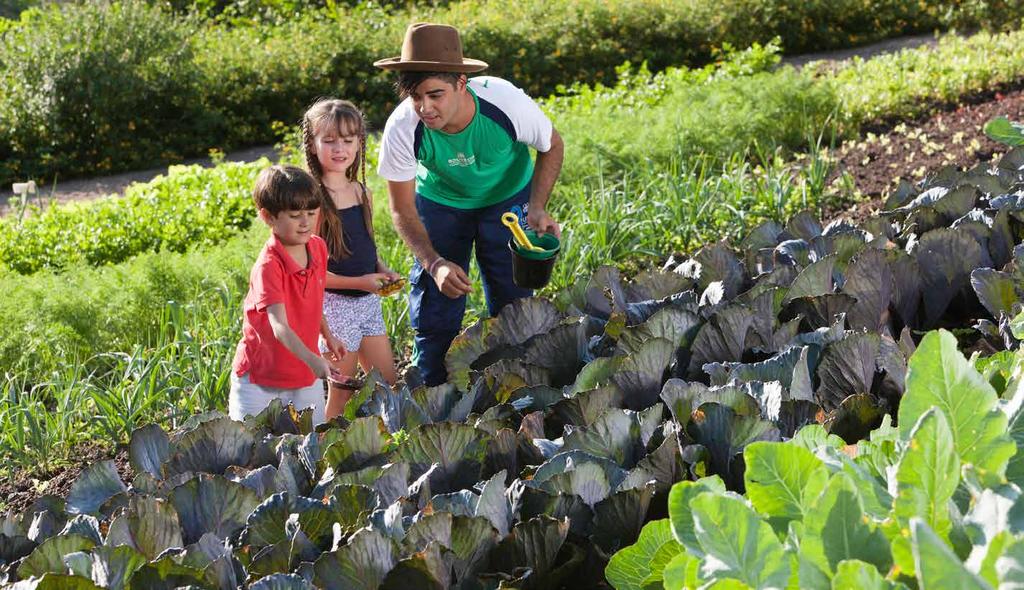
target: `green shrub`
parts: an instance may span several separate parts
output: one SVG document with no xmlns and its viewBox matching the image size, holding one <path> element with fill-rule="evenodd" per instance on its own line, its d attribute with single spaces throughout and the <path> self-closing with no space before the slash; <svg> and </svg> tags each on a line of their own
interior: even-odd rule
<svg viewBox="0 0 1024 590">
<path fill-rule="evenodd" d="M 199 152 L 214 144 L 224 130 L 216 113 L 204 108 L 199 99 L 199 77 L 189 39 L 195 34 L 197 23 L 136 2 L 108 4 L 91 3 L 24 12 L 18 26 L 7 30 L 0 38 L 0 85 L 3 95 L 0 104 L 0 119 L 5 122 L 0 131 L 0 174 L 2 178 L 20 177 L 49 178 L 56 173 L 97 175 L 111 171 L 149 166 Z"/>
<path fill-rule="evenodd" d="M 167 175 L 158 177 L 150 183 L 131 185 L 123 197 L 110 196 L 95 201 L 48 208 L 20 219 L 12 216 L 0 219 L 0 263 L 20 273 L 33 273 L 43 268 L 62 269 L 85 265 L 115 264 L 143 252 L 164 251 L 182 252 L 193 247 L 218 243 L 251 225 L 255 215 L 251 194 L 253 180 L 260 169 L 271 162 L 265 159 L 250 164 L 226 163 L 209 170 L 198 167 L 171 167 Z"/>
<path fill-rule="evenodd" d="M 391 75 L 371 68 L 372 61 L 398 52 L 406 25 L 423 19 L 460 26 L 467 54 L 490 62 L 490 74 L 507 77 L 537 97 L 577 81 L 615 83 L 617 66 L 628 60 L 657 71 L 672 65 L 700 65 L 713 60 L 724 47 L 744 47 L 778 37 L 787 52 L 796 53 L 856 45 L 896 35 L 956 26 L 1012 29 L 1019 26 L 1023 0 L 941 2 L 934 0 L 697 0 L 677 4 L 660 0 L 588 0 L 566 3 L 543 0 L 463 2 L 436 5 L 329 2 L 310 0 L 277 0 L 269 4 L 236 0 L 230 4 L 239 16 L 200 23 L 196 12 L 186 16 L 138 1 L 87 3 L 26 12 L 19 25 L 1 34 L 0 45 L 0 118 L 11 125 L 0 128 L 0 185 L 16 179 L 97 174 L 173 161 L 208 150 L 274 141 L 276 122 L 293 123 L 316 97 L 339 94 L 360 104 L 378 127 L 395 104 Z M 229 4 L 211 0 L 176 4 L 214 12 Z M 260 16 L 264 10 L 277 11 L 272 18 Z"/>
<path fill-rule="evenodd" d="M 394 104 L 394 95 L 388 74 L 371 66 L 372 62 L 389 52 L 379 40 L 360 27 L 340 26 L 338 22 L 310 14 L 281 25 L 238 28 L 210 27 L 195 42 L 197 67 L 202 74 L 203 101 L 211 111 L 220 113 L 229 124 L 219 146 L 274 141 L 273 122 L 297 123 L 305 110 L 320 96 L 342 96 L 351 98 L 377 122 L 382 122 L 386 108 Z M 364 21 L 387 16 L 378 9 L 366 8 Z"/>
<path fill-rule="evenodd" d="M 282 24 L 311 11 L 329 9 L 335 6 L 355 7 L 366 3 L 366 0 L 149 0 L 156 4 L 166 5 L 180 13 L 194 12 L 218 22 L 236 26 L 259 24 Z M 417 5 L 428 6 L 442 6 L 448 4 L 449 0 L 378 0 L 373 4 L 394 9 L 406 8 Z"/>
<path fill-rule="evenodd" d="M 1024 22 L 1024 0 L 954 0 L 950 2 L 940 3 L 934 8 L 946 26 L 963 30 L 971 30 L 979 28 L 995 31 L 1012 31 L 1020 28 Z"/>
</svg>

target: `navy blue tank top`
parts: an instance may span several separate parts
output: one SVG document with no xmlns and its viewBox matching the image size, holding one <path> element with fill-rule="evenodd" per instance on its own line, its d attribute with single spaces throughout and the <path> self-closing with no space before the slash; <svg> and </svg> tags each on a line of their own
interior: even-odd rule
<svg viewBox="0 0 1024 590">
<path fill-rule="evenodd" d="M 328 263 L 328 271 L 337 275 L 349 277 L 356 277 L 377 272 L 378 253 L 375 243 L 366 225 L 363 209 L 364 205 L 360 204 L 342 209 L 338 209 L 338 214 L 341 219 L 344 241 L 351 254 L 346 258 L 339 260 L 331 258 Z M 325 289 L 331 293 L 355 297 L 368 295 L 367 291 L 348 289 Z"/>
</svg>

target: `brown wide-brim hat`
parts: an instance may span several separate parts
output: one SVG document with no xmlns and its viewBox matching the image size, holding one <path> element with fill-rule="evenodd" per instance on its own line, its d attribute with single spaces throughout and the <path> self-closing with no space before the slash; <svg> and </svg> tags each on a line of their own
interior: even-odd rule
<svg viewBox="0 0 1024 590">
<path fill-rule="evenodd" d="M 488 67 L 487 62 L 463 57 L 462 46 L 458 31 L 452 26 L 428 23 L 416 23 L 409 26 L 406 32 L 400 56 L 378 60 L 372 65 L 386 70 L 405 71 L 467 73 L 480 71 Z"/>
</svg>

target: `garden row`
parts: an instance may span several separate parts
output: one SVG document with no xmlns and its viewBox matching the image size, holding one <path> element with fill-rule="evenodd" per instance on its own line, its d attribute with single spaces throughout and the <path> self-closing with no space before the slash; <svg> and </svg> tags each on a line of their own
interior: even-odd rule
<svg viewBox="0 0 1024 590">
<path fill-rule="evenodd" d="M 397 53 L 405 26 L 420 19 L 444 22 L 464 28 L 464 45 L 469 53 L 492 64 L 490 73 L 511 79 L 537 97 L 579 80 L 614 82 L 615 68 L 627 60 L 658 70 L 671 65 L 698 65 L 714 59 L 718 49 L 764 43 L 777 36 L 789 53 L 850 46 L 892 36 L 956 26 L 1016 30 L 1024 13 L 1020 0 L 996 3 L 880 0 L 739 0 L 668 3 L 652 0 L 625 0 L 554 3 L 538 0 L 519 2 L 453 2 L 441 7 L 382 8 L 374 2 L 352 6 L 330 3 L 324 9 L 303 11 L 286 21 L 229 26 L 171 12 L 142 1 L 73 3 L 26 11 L 19 21 L 0 21 L 0 118 L 6 123 L 0 131 L 0 185 L 30 177 L 45 181 L 156 165 L 219 148 L 274 141 L 279 122 L 290 124 L 318 95 L 342 95 L 362 105 L 378 125 L 395 101 L 390 76 L 371 67 L 373 60 Z"/>
<path fill-rule="evenodd" d="M 523 299 L 460 334 L 446 358 L 451 382 L 428 389 L 412 373 L 393 389 L 373 374 L 339 419 L 313 430 L 310 415 L 276 405 L 241 424 L 214 412 L 195 415 L 171 433 L 153 424 L 133 431 L 129 446 L 132 481 L 123 481 L 109 460 L 85 469 L 66 498 L 44 496 L 21 514 L 8 514 L 0 528 L 0 573 L 31 588 L 100 587 L 311 588 L 532 588 L 597 587 L 606 575 L 615 588 L 749 587 L 891 587 L 904 581 L 922 587 L 984 588 L 1013 578 L 1020 551 L 1015 513 L 1024 471 L 1019 442 L 1024 363 L 1018 349 L 1024 330 L 1024 149 L 1005 155 L 995 169 L 939 170 L 921 186 L 892 194 L 883 212 L 858 226 L 839 221 L 823 226 L 809 212 L 757 226 L 735 248 L 724 242 L 708 245 L 687 259 L 624 281 L 616 269 L 606 266 L 549 299 Z M 987 358 L 964 359 L 960 345 L 1004 351 Z M 954 329 L 964 342 L 945 331 L 922 333 L 938 324 Z"/>
</svg>

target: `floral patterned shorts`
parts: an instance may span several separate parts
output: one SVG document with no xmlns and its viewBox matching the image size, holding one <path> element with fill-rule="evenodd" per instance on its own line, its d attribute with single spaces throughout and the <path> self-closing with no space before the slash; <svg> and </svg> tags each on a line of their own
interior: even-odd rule
<svg viewBox="0 0 1024 590">
<path fill-rule="evenodd" d="M 382 315 L 381 298 L 373 293 L 360 297 L 356 297 L 324 292 L 324 314 L 333 335 L 340 340 L 347 351 L 351 352 L 358 351 L 363 337 L 386 335 L 386 330 Z M 327 352 L 326 344 L 321 337 L 320 342 L 320 352 Z"/>
</svg>

